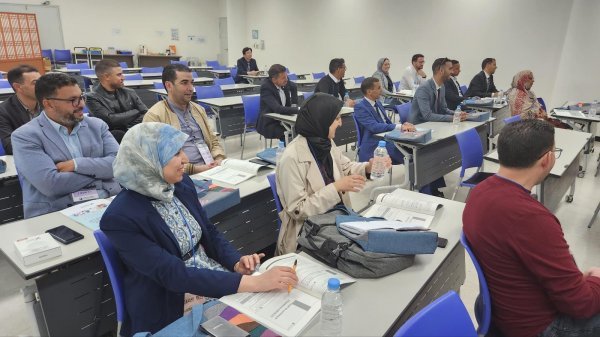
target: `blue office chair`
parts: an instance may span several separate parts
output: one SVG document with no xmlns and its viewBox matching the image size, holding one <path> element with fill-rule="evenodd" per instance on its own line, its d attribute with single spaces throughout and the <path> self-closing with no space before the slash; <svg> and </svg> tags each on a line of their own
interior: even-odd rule
<svg viewBox="0 0 600 337">
<path fill-rule="evenodd" d="M 462 162 L 459 182 L 457 185 L 452 197 L 453 201 L 460 186 L 472 188 L 495 173 L 484 172 L 480 172 L 483 161 L 483 147 L 478 133 L 475 128 L 472 128 L 455 135 L 461 154 Z M 465 170 L 470 168 L 477 168 L 477 171 L 471 177 L 464 181 Z"/>
<path fill-rule="evenodd" d="M 275 173 L 273 173 L 268 175 L 267 174 L 267 178 L 274 198 L 274 201 L 276 206 L 277 214 L 281 213 L 282 209 L 281 203 L 279 197 L 277 193 L 276 182 L 276 177 Z M 279 230 L 281 225 L 281 221 L 278 214 L 278 230 Z"/>
<path fill-rule="evenodd" d="M 412 104 L 411 102 L 408 102 L 395 106 L 396 112 L 398 113 L 400 121 L 401 124 L 407 122 L 409 118 Z"/>
<path fill-rule="evenodd" d="M 194 71 L 192 71 L 191 74 L 193 79 L 195 79 L 199 77 L 199 75 Z"/>
<path fill-rule="evenodd" d="M 465 95 L 467 91 L 468 87 L 465 85 L 461 85 L 460 88 L 462 94 Z"/>
<path fill-rule="evenodd" d="M 119 62 L 119 65 L 122 67 L 120 68 L 126 69 L 124 68 L 129 68 L 129 65 L 125 62 Z"/>
<path fill-rule="evenodd" d="M 89 115 L 90 111 L 87 105 L 84 105 L 83 110 L 83 114 L 85 115 Z"/>
<path fill-rule="evenodd" d="M 458 294 L 453 291 L 449 291 L 425 307 L 409 319 L 396 333 L 393 337 L 453 337 L 457 336 L 466 337 L 477 337 L 477 333 L 468 313 Z"/>
<path fill-rule="evenodd" d="M 90 67 L 88 63 L 86 62 L 82 63 L 66 63 L 66 69 L 90 69 Z"/>
<path fill-rule="evenodd" d="M 220 86 L 221 85 L 216 84 L 215 85 L 205 86 L 195 86 L 196 97 L 197 99 L 214 98 L 224 97 L 224 94 Z"/>
<path fill-rule="evenodd" d="M 322 78 L 326 75 L 325 72 L 320 72 L 318 73 L 312 73 L 313 79 L 318 80 Z"/>
<path fill-rule="evenodd" d="M 463 232 L 461 232 L 460 241 L 470 257 L 475 267 L 479 281 L 480 293 L 475 304 L 475 314 L 479 325 L 477 331 L 479 335 L 486 336 L 491 324 L 491 298 L 486 280 L 482 270 L 474 254 L 466 237 Z"/>
<path fill-rule="evenodd" d="M 93 69 L 81 69 L 80 74 L 83 75 L 95 75 L 95 70 Z"/>
<path fill-rule="evenodd" d="M 12 88 L 12 87 L 8 81 L 9 80 L 5 80 L 4 79 L 0 80 L 0 88 Z"/>
<path fill-rule="evenodd" d="M 178 61 L 172 60 L 171 59 L 170 64 L 180 64 L 185 66 L 189 66 L 189 62 L 187 61 Z"/>
<path fill-rule="evenodd" d="M 153 85 L 154 89 L 165 89 L 165 88 L 162 82 L 153 82 Z"/>
<path fill-rule="evenodd" d="M 229 68 L 230 70 L 230 76 L 233 78 L 237 77 L 237 67 L 233 67 Z"/>
<path fill-rule="evenodd" d="M 356 128 L 357 133 L 356 152 L 355 160 L 357 161 L 358 159 L 359 153 L 359 149 L 362 143 L 362 129 L 359 124 L 356 118 L 356 114 L 352 114 L 354 123 Z"/>
<path fill-rule="evenodd" d="M 397 82 L 393 82 L 394 86 L 396 91 L 399 91 L 400 89 L 400 81 L 395 81 Z"/>
<path fill-rule="evenodd" d="M 508 124 L 522 120 L 520 115 L 516 115 L 504 119 L 505 124 Z"/>
<path fill-rule="evenodd" d="M 134 73 L 130 74 L 124 74 L 124 80 L 143 80 L 143 77 L 141 73 Z"/>
<path fill-rule="evenodd" d="M 214 69 L 219 69 L 221 66 L 217 60 L 207 60 L 206 63 L 208 67 L 212 67 Z"/>
<path fill-rule="evenodd" d="M 240 158 L 243 159 L 243 155 L 244 151 L 246 133 L 256 131 L 256 127 L 259 114 L 260 99 L 260 95 L 248 95 L 246 96 L 242 96 L 242 101 L 243 103 L 245 120 L 244 124 L 244 128 L 242 136 L 242 148 Z"/>
<path fill-rule="evenodd" d="M 54 64 L 62 64 L 71 63 L 72 61 L 72 55 L 70 50 L 68 50 L 54 49 Z"/>
<path fill-rule="evenodd" d="M 539 97 L 537 99 L 541 106 L 544 110 L 545 111 L 547 111 L 545 102 L 544 102 L 543 98 Z"/>
<path fill-rule="evenodd" d="M 310 91 L 312 92 L 304 92 L 303 95 L 303 99 L 306 100 L 311 97 L 314 93 L 315 92 Z"/>
<path fill-rule="evenodd" d="M 110 241 L 100 229 L 94 231 L 94 235 L 97 242 L 112 286 L 117 314 L 117 321 L 122 322 L 126 314 L 124 298 L 123 277 L 125 268 L 122 261 L 118 255 Z"/>
<path fill-rule="evenodd" d="M 142 67 L 141 69 L 141 73 L 162 73 L 163 71 L 163 67 Z"/>
<path fill-rule="evenodd" d="M 51 49 L 42 49 L 41 52 L 42 57 L 49 59 L 51 63 L 54 63 L 54 58 Z"/>
<path fill-rule="evenodd" d="M 363 76 L 357 76 L 359 77 L 354 77 L 355 84 L 360 84 L 364 81 L 365 77 Z"/>
<path fill-rule="evenodd" d="M 4 156 L 6 154 L 3 146 L 1 142 L 0 143 L 0 156 Z"/>
<path fill-rule="evenodd" d="M 298 79 L 297 75 L 294 73 L 290 73 L 286 76 L 288 76 L 288 80 L 290 80 L 294 81 Z"/>
<path fill-rule="evenodd" d="M 214 79 L 214 83 L 217 85 L 235 84 L 234 79 L 231 77 L 228 77 L 224 78 L 218 78 Z"/>
</svg>

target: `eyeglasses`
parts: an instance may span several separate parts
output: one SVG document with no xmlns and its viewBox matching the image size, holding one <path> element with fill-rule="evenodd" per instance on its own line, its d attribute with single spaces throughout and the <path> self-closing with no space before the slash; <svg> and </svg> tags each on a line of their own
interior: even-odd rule
<svg viewBox="0 0 600 337">
<path fill-rule="evenodd" d="M 541 156 L 540 155 L 537 159 L 539 160 L 540 159 L 549 152 L 554 152 L 555 157 L 556 159 L 560 158 L 561 155 L 563 150 L 562 148 L 553 148 L 555 149 L 544 152 Z"/>
<path fill-rule="evenodd" d="M 67 102 L 71 102 L 72 106 L 74 107 L 78 107 L 82 100 L 85 104 L 86 99 L 87 98 L 83 95 L 80 96 L 75 98 L 68 99 L 49 97 L 45 99 L 52 100 L 54 100 Z"/>
</svg>

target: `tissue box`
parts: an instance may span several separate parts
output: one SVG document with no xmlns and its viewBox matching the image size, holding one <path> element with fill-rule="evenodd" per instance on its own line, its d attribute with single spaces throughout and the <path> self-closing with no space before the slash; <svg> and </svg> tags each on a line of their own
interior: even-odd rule
<svg viewBox="0 0 600 337">
<path fill-rule="evenodd" d="M 426 143 L 432 139 L 431 133 L 431 129 L 418 129 L 414 132 L 401 132 L 398 130 L 394 130 L 385 134 L 385 140 L 408 142 L 421 143 Z"/>
<path fill-rule="evenodd" d="M 14 242 L 17 254 L 22 260 L 24 265 L 27 266 L 44 261 L 62 255 L 61 246 L 49 233 L 43 233 L 43 234 L 20 239 Z"/>
</svg>

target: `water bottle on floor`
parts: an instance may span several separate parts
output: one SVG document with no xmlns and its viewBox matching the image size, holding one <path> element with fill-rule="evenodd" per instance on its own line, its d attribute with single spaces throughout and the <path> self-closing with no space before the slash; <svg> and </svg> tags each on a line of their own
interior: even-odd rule
<svg viewBox="0 0 600 337">
<path fill-rule="evenodd" d="M 327 291 L 323 295 L 321 301 L 321 332 L 323 336 L 340 336 L 342 329 L 342 297 L 340 291 L 340 281 L 336 278 L 330 278 L 328 281 Z"/>
<path fill-rule="evenodd" d="M 386 141 L 381 140 L 383 141 L 379 141 L 378 147 L 375 149 L 374 154 L 371 170 L 371 179 L 374 180 L 383 178 L 386 172 L 386 158 L 388 157 L 388 153 L 386 147 Z"/>
<path fill-rule="evenodd" d="M 285 142 L 280 140 L 278 146 L 276 150 L 276 164 L 279 164 L 280 159 L 285 149 Z"/>
<path fill-rule="evenodd" d="M 453 118 L 453 124 L 458 125 L 460 123 L 461 119 L 461 105 L 458 105 L 454 113 Z"/>
</svg>

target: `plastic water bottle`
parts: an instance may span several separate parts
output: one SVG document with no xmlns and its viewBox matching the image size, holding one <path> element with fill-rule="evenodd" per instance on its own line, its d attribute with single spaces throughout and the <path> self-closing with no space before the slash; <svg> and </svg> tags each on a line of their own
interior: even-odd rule
<svg viewBox="0 0 600 337">
<path fill-rule="evenodd" d="M 323 336 L 340 336 L 342 329 L 342 297 L 340 291 L 340 281 L 336 278 L 329 278 L 327 290 L 322 296 L 321 303 L 321 332 Z"/>
<path fill-rule="evenodd" d="M 593 117 L 597 114 L 598 104 L 598 100 L 594 100 L 588 112 L 589 117 Z"/>
<path fill-rule="evenodd" d="M 343 99 L 344 105 L 347 106 L 348 102 L 350 99 L 348 91 L 346 91 L 346 92 Z"/>
<path fill-rule="evenodd" d="M 279 164 L 280 159 L 285 149 L 285 142 L 280 140 L 278 146 L 276 150 L 276 164 Z"/>
<path fill-rule="evenodd" d="M 386 172 L 386 158 L 388 157 L 388 153 L 386 147 L 386 141 L 381 140 L 383 141 L 379 141 L 378 147 L 375 149 L 374 154 L 371 170 L 371 179 L 373 180 L 380 179 L 384 177 Z"/>
<path fill-rule="evenodd" d="M 458 105 L 454 113 L 453 118 L 453 124 L 458 125 L 460 123 L 461 119 L 461 105 Z"/>
</svg>

